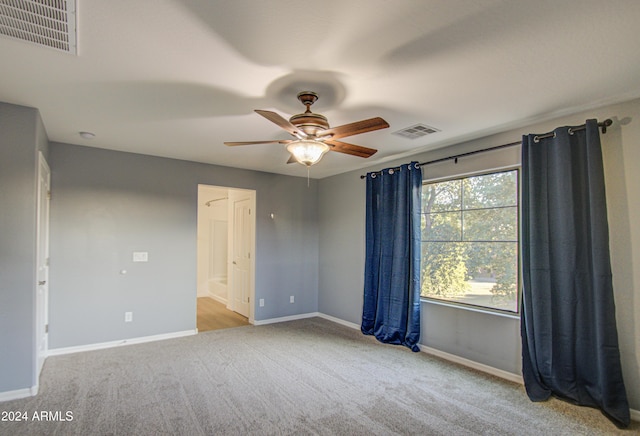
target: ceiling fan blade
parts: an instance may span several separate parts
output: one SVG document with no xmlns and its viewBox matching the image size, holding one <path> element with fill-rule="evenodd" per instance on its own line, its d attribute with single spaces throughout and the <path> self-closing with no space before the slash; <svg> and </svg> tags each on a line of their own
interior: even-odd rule
<svg viewBox="0 0 640 436">
<path fill-rule="evenodd" d="M 255 112 L 261 115 L 270 121 L 274 123 L 292 135 L 302 139 L 307 137 L 306 133 L 302 131 L 286 119 L 276 113 L 271 111 L 261 110 L 255 110 Z"/>
<path fill-rule="evenodd" d="M 374 118 L 368 119 L 348 124 L 327 129 L 318 133 L 317 136 L 322 137 L 328 135 L 332 135 L 331 140 L 377 130 L 381 129 L 388 128 L 389 124 L 383 119 L 379 117 Z"/>
<path fill-rule="evenodd" d="M 224 142 L 225 145 L 230 146 L 252 145 L 255 144 L 263 144 L 278 143 L 285 144 L 291 142 L 290 140 L 266 140 L 264 141 L 256 141 L 234 142 Z"/>
<path fill-rule="evenodd" d="M 331 146 L 331 150 L 342 153 L 356 156 L 360 157 L 367 158 L 375 154 L 378 150 L 374 149 L 338 141 L 332 140 L 324 140 L 325 143 Z"/>
</svg>

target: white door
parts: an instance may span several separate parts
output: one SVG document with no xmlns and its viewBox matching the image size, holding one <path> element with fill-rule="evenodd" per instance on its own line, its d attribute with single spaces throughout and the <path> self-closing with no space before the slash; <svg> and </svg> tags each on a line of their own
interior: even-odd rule
<svg viewBox="0 0 640 436">
<path fill-rule="evenodd" d="M 251 203 L 250 198 L 234 201 L 233 215 L 232 274 L 232 280 L 233 310 L 238 313 L 249 318 L 250 303 L 249 298 L 250 294 L 250 290 L 252 251 L 252 246 Z"/>
<path fill-rule="evenodd" d="M 41 152 L 39 153 L 39 160 L 37 202 L 37 270 L 36 309 L 36 336 L 35 340 L 37 361 L 36 372 L 36 380 L 38 378 L 48 351 L 48 303 L 49 269 L 49 217 L 50 195 L 50 170 Z"/>
</svg>

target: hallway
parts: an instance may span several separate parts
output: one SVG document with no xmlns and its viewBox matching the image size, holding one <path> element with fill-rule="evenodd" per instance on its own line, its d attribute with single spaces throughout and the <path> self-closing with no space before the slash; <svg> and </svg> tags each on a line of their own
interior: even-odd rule
<svg viewBox="0 0 640 436">
<path fill-rule="evenodd" d="M 197 300 L 197 328 L 199 333 L 207 331 L 250 325 L 248 319 L 237 313 L 227 309 L 225 305 L 211 298 L 205 297 L 199 297 Z"/>
</svg>

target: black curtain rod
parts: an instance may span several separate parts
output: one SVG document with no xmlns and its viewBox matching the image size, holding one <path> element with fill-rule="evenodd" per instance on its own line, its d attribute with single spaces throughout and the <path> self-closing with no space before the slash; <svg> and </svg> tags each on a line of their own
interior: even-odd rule
<svg viewBox="0 0 640 436">
<path fill-rule="evenodd" d="M 417 164 L 420 166 L 432 164 L 454 159 L 457 163 L 458 158 L 464 157 L 476 154 L 523 144 L 522 141 L 517 141 L 510 143 L 496 146 L 474 151 L 464 153 Z M 613 121 L 611 119 L 607 119 L 597 124 L 602 130 L 602 134 L 606 133 L 608 127 L 612 125 Z M 548 138 L 554 136 L 554 131 L 540 135 L 536 135 L 538 140 Z M 583 125 L 570 128 L 574 131 L 584 130 L 586 127 L 585 123 Z M 366 174 L 359 177 L 362 179 L 366 178 Z M 399 170 L 401 167 L 395 167 L 394 170 Z M 374 174 L 381 174 L 382 171 L 378 171 Z"/>
</svg>

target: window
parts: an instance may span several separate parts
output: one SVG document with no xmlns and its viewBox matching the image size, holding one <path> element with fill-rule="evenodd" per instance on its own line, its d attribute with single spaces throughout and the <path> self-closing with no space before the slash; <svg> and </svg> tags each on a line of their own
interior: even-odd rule
<svg viewBox="0 0 640 436">
<path fill-rule="evenodd" d="M 422 236 L 421 251 L 422 297 L 482 307 L 501 311 L 518 312 L 519 284 L 518 235 L 518 169 L 424 184 L 422 194 Z"/>
</svg>

